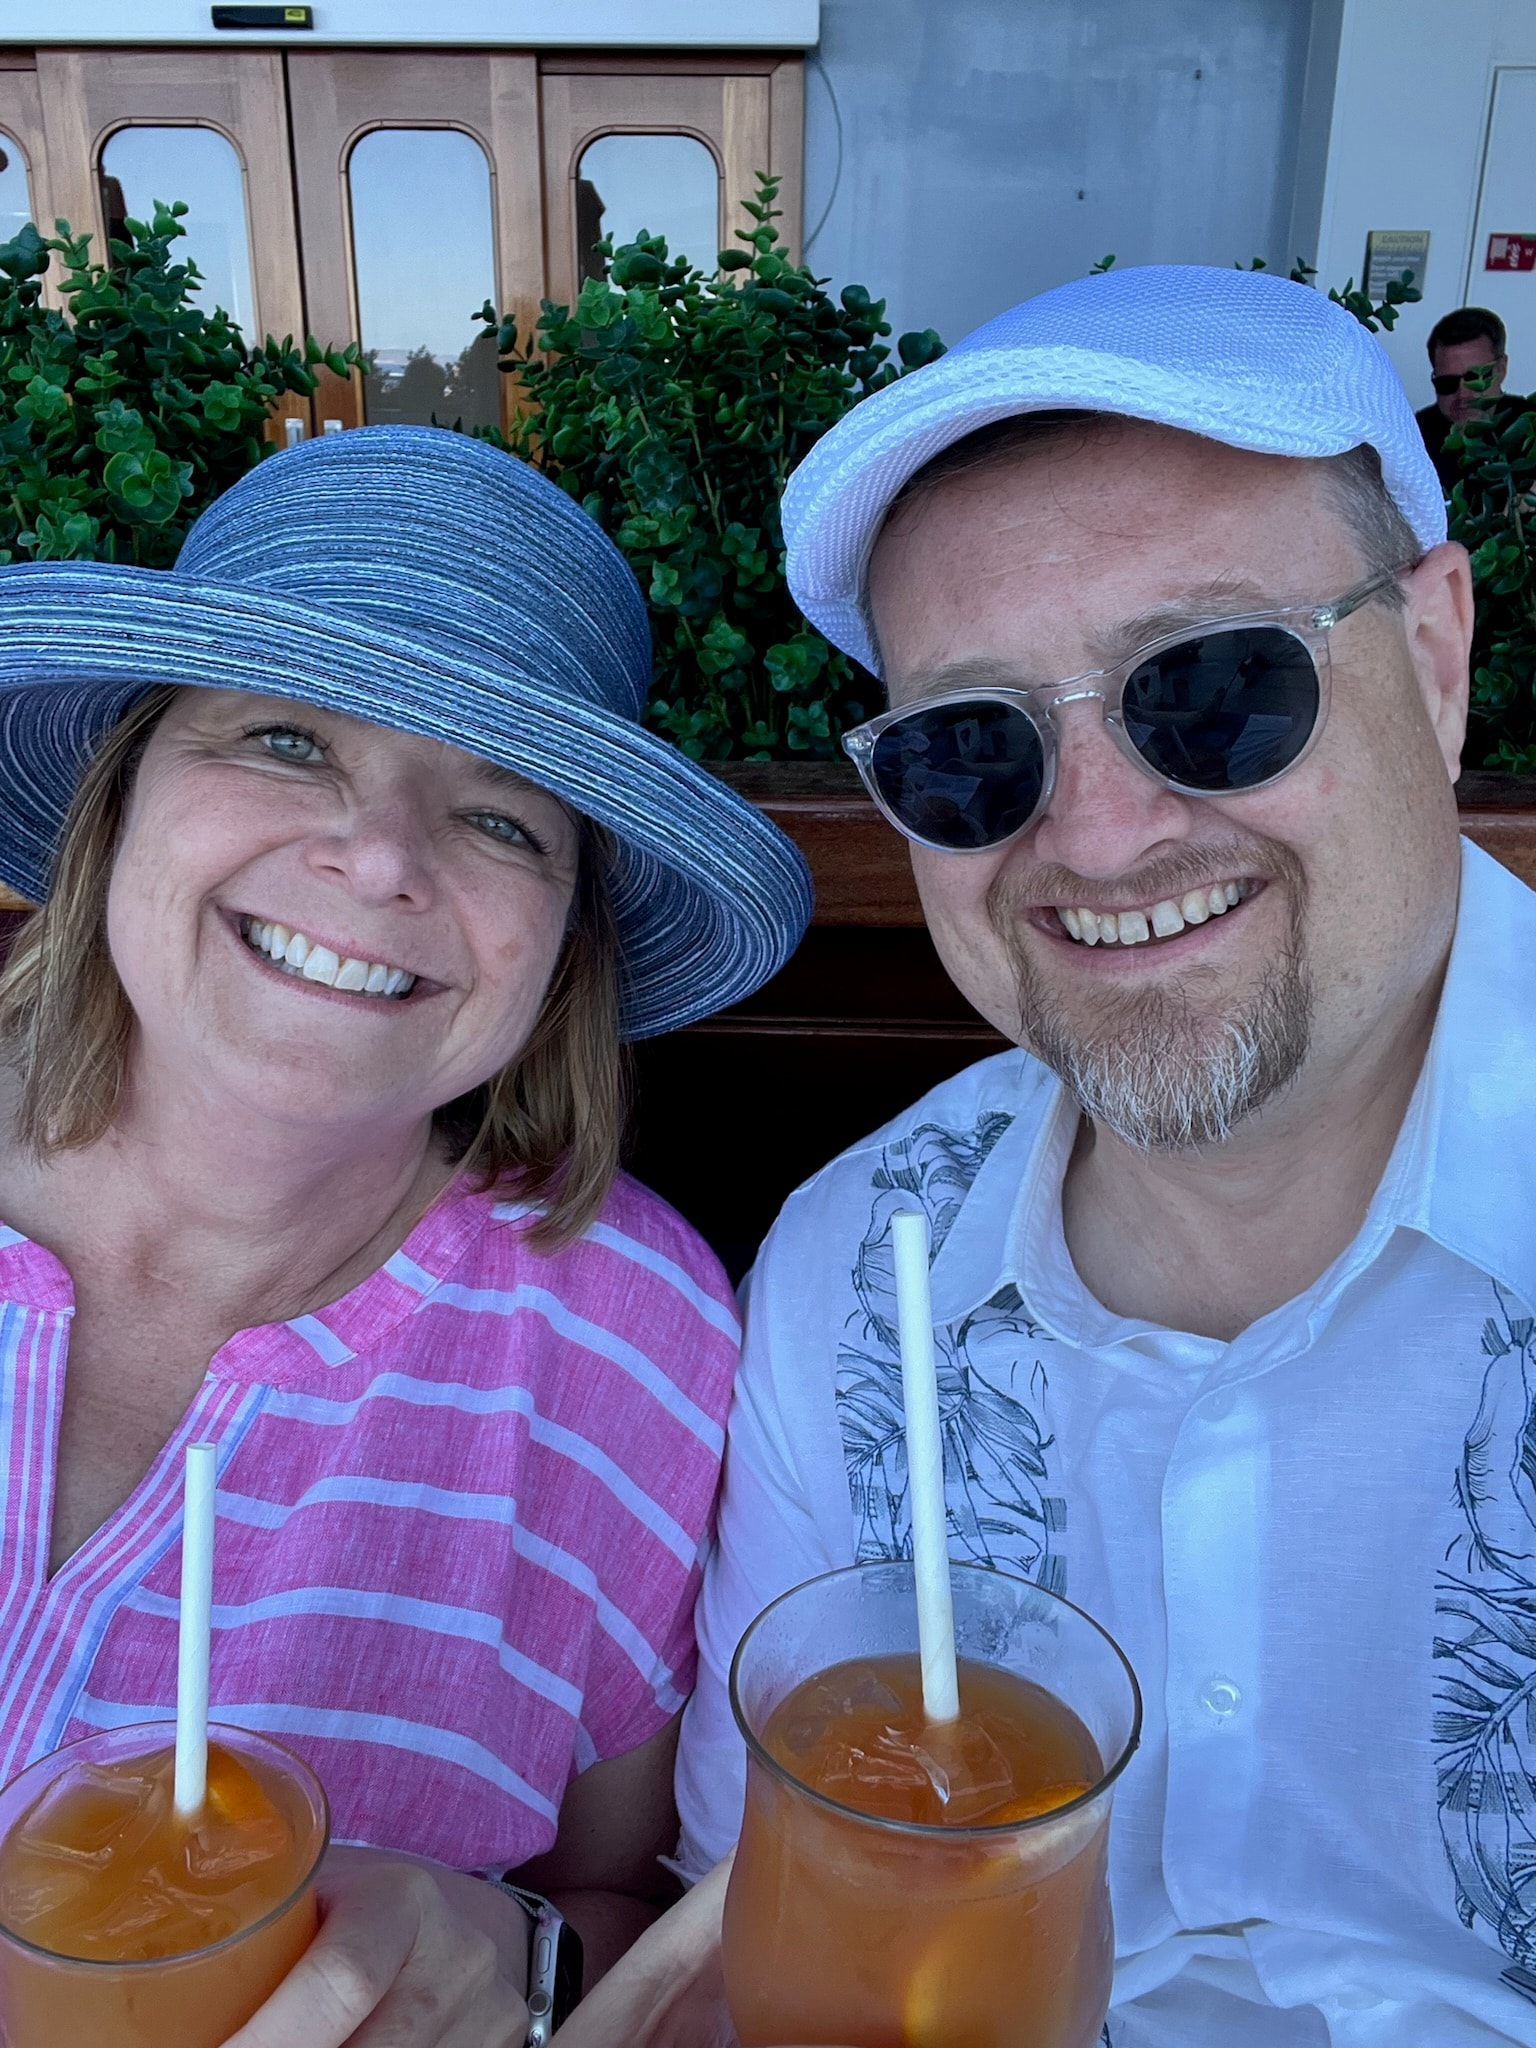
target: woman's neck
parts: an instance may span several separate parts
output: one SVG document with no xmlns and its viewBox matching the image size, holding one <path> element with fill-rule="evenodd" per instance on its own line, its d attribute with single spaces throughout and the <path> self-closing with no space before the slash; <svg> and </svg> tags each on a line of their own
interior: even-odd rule
<svg viewBox="0 0 1536 2048">
<path fill-rule="evenodd" d="M 109 1131 L 96 1143 L 37 1162 L 12 1143 L 0 1155 L 0 1219 L 56 1252 L 80 1285 L 85 1271 L 109 1295 L 174 1293 L 194 1321 L 232 1330 L 308 1312 L 343 1294 L 390 1257 L 453 1174 L 425 1117 L 393 1124 L 318 1128 L 135 1075 Z"/>
</svg>

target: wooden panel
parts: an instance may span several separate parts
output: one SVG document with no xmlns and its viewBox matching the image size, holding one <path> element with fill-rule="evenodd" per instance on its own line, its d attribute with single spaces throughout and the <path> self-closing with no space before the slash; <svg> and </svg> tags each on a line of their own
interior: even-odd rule
<svg viewBox="0 0 1536 2048">
<path fill-rule="evenodd" d="M 924 923 L 905 841 L 884 820 L 863 793 L 843 797 L 763 799 L 760 807 L 798 844 L 811 867 L 816 886 L 815 921 L 819 924 L 915 928 Z"/>
<path fill-rule="evenodd" d="M 683 1031 L 636 1047 L 636 1135 L 629 1162 L 639 1178 L 676 1206 L 710 1242 L 734 1281 L 740 1279 L 787 1194 L 840 1151 L 890 1119 L 938 1083 L 996 1049 L 1000 1041 L 936 1032 L 926 1034 L 828 1029 L 803 1033 Z M 904 943 L 926 940 L 920 932 L 872 935 Z"/>
<path fill-rule="evenodd" d="M 1536 812 L 1526 811 L 1464 813 L 1461 821 L 1464 834 L 1508 868 L 1530 887 L 1536 888 Z"/>
<path fill-rule="evenodd" d="M 359 137 L 379 127 L 454 128 L 472 135 L 485 151 L 492 173 L 496 301 L 500 310 L 514 310 L 522 333 L 531 334 L 544 288 L 538 80 L 534 58 L 511 54 L 328 51 L 289 54 L 288 71 L 306 296 L 312 325 L 329 343 L 360 340 L 351 250 L 346 164 Z M 325 372 L 316 412 L 355 427 L 362 418 L 360 378 L 344 383 Z"/>
<path fill-rule="evenodd" d="M 499 55 L 488 59 L 491 81 L 491 139 L 495 178 L 500 294 L 498 310 L 515 314 L 520 335 L 533 337 L 545 288 L 543 157 L 537 64 L 532 57 Z"/>
<path fill-rule="evenodd" d="M 768 78 L 736 76 L 722 80 L 723 244 L 729 246 L 737 232 L 753 225 L 741 208 L 756 196 L 758 172 L 771 170 L 771 86 Z"/>
<path fill-rule="evenodd" d="M 43 50 L 39 55 L 37 78 L 47 154 L 49 193 L 47 208 L 50 221 L 56 216 L 67 220 L 75 233 L 91 233 L 96 250 L 101 250 L 104 230 L 95 176 L 95 157 L 100 138 L 93 133 L 82 73 L 85 53 Z"/>
<path fill-rule="evenodd" d="M 691 135 L 704 144 L 724 168 L 724 79 L 709 73 L 659 75 L 653 71 L 608 71 L 603 73 L 543 72 L 541 78 L 546 206 L 546 247 L 550 297 L 570 305 L 579 292 L 575 210 L 576 172 L 584 149 L 600 135 L 614 133 L 674 133 Z"/>
<path fill-rule="evenodd" d="M 780 225 L 793 261 L 800 262 L 803 253 L 804 125 L 805 65 L 800 57 L 779 62 L 771 76 L 770 150 L 769 169 L 781 179 L 778 203 L 784 216 Z"/>
<path fill-rule="evenodd" d="M 33 220 L 43 235 L 52 234 L 54 220 L 63 210 L 56 202 L 49 162 L 41 98 L 34 62 L 29 54 L 24 61 L 19 55 L 0 63 L 0 128 L 18 144 L 26 167 Z M 45 303 L 56 306 L 61 303 L 51 274 L 45 282 Z"/>
<path fill-rule="evenodd" d="M 611 133 L 676 133 L 694 136 L 713 152 L 722 175 L 721 241 L 724 246 L 746 222 L 740 204 L 755 194 L 757 173 L 764 170 L 781 174 L 782 231 L 793 253 L 798 253 L 802 236 L 803 142 L 803 62 L 799 58 L 722 59 L 562 59 L 541 61 L 547 264 L 550 295 L 569 305 L 579 289 L 575 220 L 576 171 L 583 151 L 598 136 Z"/>
<path fill-rule="evenodd" d="M 302 339 L 306 331 L 299 267 L 281 54 L 270 51 L 150 51 L 45 49 L 38 53 L 37 74 L 47 146 L 49 183 L 53 209 L 93 235 L 98 252 L 106 234 L 96 174 L 101 147 L 115 129 L 128 125 L 211 127 L 226 136 L 243 166 L 256 324 L 255 342 L 268 333 Z M 276 418 L 296 417 L 311 425 L 309 401 L 292 396 L 276 407 Z M 196 194 L 158 195 L 196 200 Z"/>
<path fill-rule="evenodd" d="M 672 76 L 709 75 L 770 75 L 784 59 L 772 54 L 724 51 L 705 53 L 664 52 L 656 54 L 566 51 L 541 55 L 538 61 L 543 76 L 608 76 L 620 71 L 631 76 L 661 75 Z"/>
<path fill-rule="evenodd" d="M 818 925 L 916 929 L 924 923 L 905 840 L 889 826 L 866 795 L 852 766 L 835 762 L 722 765 L 712 771 L 774 821 L 799 847 L 811 869 L 816 895 L 814 922 Z"/>
</svg>

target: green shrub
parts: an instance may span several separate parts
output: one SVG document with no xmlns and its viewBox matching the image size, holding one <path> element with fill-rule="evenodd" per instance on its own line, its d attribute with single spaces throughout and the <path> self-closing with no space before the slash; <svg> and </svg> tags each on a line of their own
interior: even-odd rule
<svg viewBox="0 0 1536 2048">
<path fill-rule="evenodd" d="M 58 221 L 56 238 L 44 238 L 31 223 L 0 249 L 0 560 L 94 559 L 167 567 L 196 514 L 267 452 L 263 436 L 271 406 L 287 392 L 312 394 L 320 361 L 345 376 L 357 350 L 323 351 L 311 338 L 302 352 L 289 340 L 249 347 L 225 311 L 204 311 L 190 296 L 200 279 L 195 266 L 172 258 L 186 206 L 157 204 L 152 223 L 128 222 L 124 239 L 110 242 L 108 264 L 91 262 L 88 239 Z M 42 280 L 57 257 L 63 312 L 42 304 Z"/>
<path fill-rule="evenodd" d="M 892 363 L 883 303 L 851 284 L 835 303 L 806 266 L 793 264 L 775 229 L 777 181 L 763 179 L 737 247 L 721 252 L 718 276 L 670 255 L 664 239 L 646 234 L 616 251 L 605 242 L 608 276 L 587 280 L 573 309 L 545 302 L 536 344 L 520 348 L 515 324 L 483 309 L 505 370 L 517 380 L 519 413 L 510 444 L 581 502 L 626 553 L 649 598 L 655 653 L 649 722 L 696 759 L 830 758 L 841 731 L 873 710 L 867 677 L 802 620 L 787 592 L 778 502 L 786 478 L 810 447 L 855 401 L 943 352 L 934 332 L 902 335 Z"/>
<path fill-rule="evenodd" d="M 1469 548 L 1477 607 L 1472 656 L 1472 718 L 1464 758 L 1467 764 L 1536 774 L 1536 398 L 1499 402 L 1486 416 L 1452 429 L 1446 447 L 1460 450 L 1460 473 L 1450 501 L 1450 534 Z"/>
</svg>

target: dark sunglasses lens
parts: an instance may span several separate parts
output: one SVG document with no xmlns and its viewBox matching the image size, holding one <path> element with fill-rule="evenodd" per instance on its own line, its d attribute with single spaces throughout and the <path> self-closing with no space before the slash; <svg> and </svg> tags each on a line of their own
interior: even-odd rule
<svg viewBox="0 0 1536 2048">
<path fill-rule="evenodd" d="M 882 731 L 872 751 L 871 769 L 876 788 L 893 815 L 919 839 L 951 851 L 974 850 L 999 844 L 1027 825 L 1039 803 L 1044 783 L 1045 759 L 1040 735 L 1023 711 L 1003 703 L 980 701 L 915 709 Z"/>
<path fill-rule="evenodd" d="M 1254 788 L 1279 774 L 1301 755 L 1315 727 L 1322 700 L 1317 667 L 1304 642 L 1280 628 L 1262 626 L 1212 631 L 1156 653 L 1132 672 L 1125 685 L 1122 713 L 1125 730 L 1140 754 L 1159 774 L 1188 789 L 1212 794 Z"/>
<path fill-rule="evenodd" d="M 1438 396 L 1449 396 L 1461 387 L 1462 377 L 1460 373 L 1454 374 L 1435 374 L 1431 380 L 1433 389 Z"/>
</svg>

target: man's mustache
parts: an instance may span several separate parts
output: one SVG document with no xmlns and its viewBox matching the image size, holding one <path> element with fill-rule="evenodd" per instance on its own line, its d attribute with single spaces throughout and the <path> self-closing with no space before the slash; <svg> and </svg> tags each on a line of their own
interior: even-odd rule
<svg viewBox="0 0 1536 2048">
<path fill-rule="evenodd" d="M 1247 839 L 1180 849 L 1112 878 L 1088 878 L 1067 867 L 1052 863 L 1011 864 L 1000 871 L 988 891 L 987 908 L 994 922 L 1033 907 L 1121 902 L 1135 907 L 1180 896 L 1218 881 L 1245 879 L 1281 880 L 1301 891 L 1305 875 L 1297 855 L 1272 840 Z"/>
</svg>

